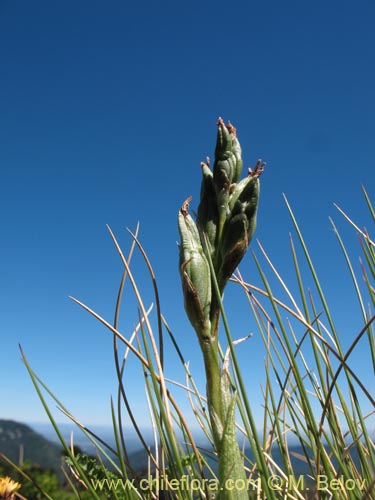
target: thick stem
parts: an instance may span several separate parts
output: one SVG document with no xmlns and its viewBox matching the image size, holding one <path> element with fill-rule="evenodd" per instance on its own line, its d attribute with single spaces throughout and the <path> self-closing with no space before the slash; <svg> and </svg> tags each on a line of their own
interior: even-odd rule
<svg viewBox="0 0 375 500">
<path fill-rule="evenodd" d="M 246 488 L 234 490 L 231 486 L 228 490 L 226 485 L 232 486 L 237 480 L 246 485 L 246 476 L 236 435 L 235 418 L 235 398 L 231 396 L 229 377 L 225 379 L 227 372 L 222 372 L 218 346 L 218 333 L 220 317 L 220 306 L 212 307 L 211 324 L 211 335 L 201 342 L 201 348 L 203 353 L 206 373 L 208 407 L 215 447 L 218 454 L 219 466 L 219 478 L 221 486 L 220 496 L 221 500 L 248 500 Z M 212 305 L 216 299 L 213 298 Z"/>
<path fill-rule="evenodd" d="M 222 406 L 221 383 L 221 370 L 219 358 L 218 341 L 217 335 L 204 339 L 201 343 L 201 347 L 203 355 L 206 375 L 206 389 L 208 404 L 208 408 L 216 449 L 219 453 L 222 435 Z"/>
</svg>

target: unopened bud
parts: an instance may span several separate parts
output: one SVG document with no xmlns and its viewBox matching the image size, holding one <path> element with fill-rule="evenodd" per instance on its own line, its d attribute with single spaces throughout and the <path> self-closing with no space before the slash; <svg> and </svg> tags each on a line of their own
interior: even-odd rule
<svg viewBox="0 0 375 500">
<path fill-rule="evenodd" d="M 200 240 L 198 230 L 192 218 L 188 213 L 188 206 L 191 198 L 185 202 L 180 211 L 178 217 L 178 225 L 181 238 L 180 251 L 180 273 L 181 275 L 185 309 L 188 317 L 192 325 L 196 331 L 200 340 L 210 336 L 211 327 L 210 320 L 211 294 L 211 278 L 209 264 L 204 254 Z"/>
<path fill-rule="evenodd" d="M 203 177 L 201 187 L 201 198 L 198 210 L 197 222 L 199 230 L 207 235 L 211 247 L 213 252 L 215 247 L 218 221 L 218 213 L 215 189 L 213 181 L 213 174 L 208 163 L 201 163 Z"/>
</svg>

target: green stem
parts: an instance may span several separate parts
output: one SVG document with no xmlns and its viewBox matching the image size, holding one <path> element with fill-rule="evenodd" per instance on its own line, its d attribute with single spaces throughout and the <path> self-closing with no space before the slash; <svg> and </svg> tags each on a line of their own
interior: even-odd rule
<svg viewBox="0 0 375 500">
<path fill-rule="evenodd" d="M 216 449 L 219 453 L 221 441 L 221 437 L 220 425 L 222 421 L 222 407 L 221 386 L 220 382 L 221 372 L 219 357 L 218 340 L 217 335 L 214 335 L 209 338 L 203 339 L 201 342 L 201 349 L 203 354 L 206 376 L 206 389 L 208 404 L 208 408 L 213 434 Z"/>
<path fill-rule="evenodd" d="M 207 386 L 206 390 L 208 403 L 208 407 L 215 447 L 218 455 L 220 489 L 217 499 L 224 500 L 248 500 L 248 495 L 245 488 L 233 488 L 234 484 L 246 485 L 246 477 L 241 454 L 236 436 L 235 415 L 236 399 L 232 396 L 230 387 L 229 374 L 221 369 L 218 340 L 218 333 L 220 314 L 219 305 L 213 314 L 211 326 L 211 335 L 200 342 L 204 359 L 206 374 Z"/>
</svg>

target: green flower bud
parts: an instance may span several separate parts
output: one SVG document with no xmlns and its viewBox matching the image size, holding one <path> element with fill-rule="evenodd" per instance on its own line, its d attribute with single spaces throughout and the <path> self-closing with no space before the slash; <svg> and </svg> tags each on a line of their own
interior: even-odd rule
<svg viewBox="0 0 375 500">
<path fill-rule="evenodd" d="M 229 209 L 230 213 L 233 210 L 235 205 L 243 191 L 250 182 L 252 182 L 252 178 L 249 174 L 247 177 L 243 179 L 238 183 L 234 185 L 232 185 L 232 188 L 229 199 Z"/>
<path fill-rule="evenodd" d="M 241 261 L 247 250 L 256 228 L 256 220 L 260 189 L 259 176 L 263 170 L 265 164 L 259 160 L 254 171 L 249 168 L 249 175 L 235 186 L 229 203 L 230 213 L 225 222 L 220 250 L 221 261 L 218 276 L 221 289 L 224 289 L 225 284 Z"/>
<path fill-rule="evenodd" d="M 242 170 L 242 153 L 240 145 L 236 135 L 236 129 L 229 121 L 227 127 L 221 118 L 218 119 L 218 131 L 215 152 L 214 177 L 218 188 L 220 190 L 224 181 L 228 180 L 229 184 L 236 183 L 239 181 Z"/>
<path fill-rule="evenodd" d="M 198 230 L 192 218 L 188 213 L 188 208 L 191 198 L 189 198 L 184 203 L 178 215 L 178 223 L 181 240 L 180 249 L 180 271 L 182 282 L 185 309 L 188 317 L 200 340 L 210 337 L 211 327 L 210 318 L 211 296 L 211 278 L 209 264 L 204 254 L 200 239 Z"/>
<path fill-rule="evenodd" d="M 241 148 L 238 140 L 236 136 L 236 130 L 234 126 L 229 123 L 226 127 L 223 121 L 220 117 L 218 123 L 218 128 L 217 141 L 215 151 L 215 161 L 213 169 L 213 175 L 216 194 L 219 219 L 218 236 L 218 243 L 220 241 L 225 220 L 230 211 L 228 207 L 231 189 L 233 184 L 238 182 L 242 169 Z"/>
<path fill-rule="evenodd" d="M 220 267 L 218 271 L 218 279 L 220 291 L 223 291 L 225 285 L 239 264 L 246 252 L 249 244 L 248 229 L 248 221 L 246 216 L 243 212 L 229 218 L 224 226 L 222 242 L 220 249 Z"/>
<path fill-rule="evenodd" d="M 215 150 L 215 160 L 225 160 L 228 156 L 232 154 L 233 140 L 234 135 L 235 137 L 235 128 L 230 124 L 226 127 L 222 118 L 220 116 L 217 123 L 218 127 L 217 140 Z"/>
<path fill-rule="evenodd" d="M 248 237 L 250 242 L 254 234 L 256 226 L 258 203 L 259 203 L 260 185 L 259 177 L 263 171 L 266 164 L 260 160 L 258 160 L 254 170 L 249 169 L 249 174 L 250 182 L 247 183 L 239 196 L 238 201 L 242 206 L 242 210 L 245 214 L 248 222 Z M 235 212 L 235 207 L 232 211 Z"/>
<path fill-rule="evenodd" d="M 212 249 L 214 250 L 215 246 L 218 220 L 218 214 L 215 189 L 213 181 L 213 174 L 209 166 L 209 160 L 207 157 L 207 163 L 201 163 L 203 179 L 202 178 L 201 193 L 201 198 L 198 210 L 197 222 L 200 231 L 207 234 Z"/>
<path fill-rule="evenodd" d="M 243 163 L 242 160 L 242 152 L 241 147 L 236 134 L 236 128 L 228 121 L 228 129 L 232 136 L 232 150 L 236 161 L 234 170 L 233 175 L 232 183 L 237 183 L 241 176 Z"/>
<path fill-rule="evenodd" d="M 258 178 L 264 170 L 266 163 L 261 160 L 258 160 L 254 170 L 249 167 L 247 177 L 243 179 L 237 184 L 233 185 L 232 190 L 230 194 L 229 206 L 229 210 L 232 211 L 239 197 L 242 201 L 246 201 L 247 198 L 251 198 L 251 191 L 254 188 L 250 185 L 254 182 L 254 179 Z"/>
</svg>

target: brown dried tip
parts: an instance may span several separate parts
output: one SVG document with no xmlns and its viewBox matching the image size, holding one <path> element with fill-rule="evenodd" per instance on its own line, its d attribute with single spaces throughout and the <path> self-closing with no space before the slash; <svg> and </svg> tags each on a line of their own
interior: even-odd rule
<svg viewBox="0 0 375 500">
<path fill-rule="evenodd" d="M 220 116 L 218 119 L 217 125 L 222 128 L 227 128 L 228 131 L 233 138 L 237 137 L 236 136 L 236 128 L 232 125 L 230 121 L 228 121 L 227 127 L 225 124 L 222 118 Z"/>
<path fill-rule="evenodd" d="M 206 162 L 201 162 L 200 164 L 201 168 L 205 167 L 205 166 L 209 168 L 210 168 L 210 159 L 208 156 L 206 159 Z"/>
<path fill-rule="evenodd" d="M 232 137 L 235 138 L 236 136 L 236 128 L 232 125 L 230 121 L 228 121 L 228 123 L 227 128 Z"/>
<path fill-rule="evenodd" d="M 223 127 L 225 127 L 225 124 L 222 118 L 220 116 L 218 119 L 217 125 Z"/>
<path fill-rule="evenodd" d="M 254 170 L 253 171 L 250 167 L 248 170 L 248 176 L 255 177 L 253 176 L 259 177 L 264 170 L 264 168 L 266 164 L 266 162 L 261 161 L 263 160 L 258 160 L 255 166 Z"/>
<path fill-rule="evenodd" d="M 192 196 L 190 196 L 190 197 L 186 199 L 182 206 L 180 210 L 185 219 L 186 218 L 188 214 L 189 205 L 192 199 Z"/>
</svg>

